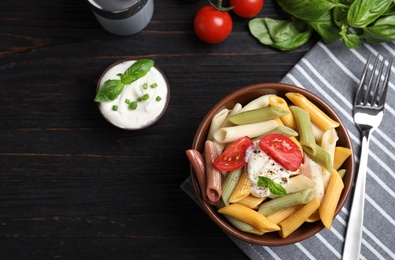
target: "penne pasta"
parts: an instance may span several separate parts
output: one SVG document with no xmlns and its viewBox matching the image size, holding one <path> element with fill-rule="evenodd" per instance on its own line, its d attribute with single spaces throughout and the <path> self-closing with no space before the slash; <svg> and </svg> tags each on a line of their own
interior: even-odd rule
<svg viewBox="0 0 395 260">
<path fill-rule="evenodd" d="M 265 199 L 266 198 L 262 198 L 254 196 L 251 194 L 239 201 L 237 203 L 252 209 L 256 209 Z"/>
<path fill-rule="evenodd" d="M 275 107 L 280 107 L 289 112 L 289 114 L 280 117 L 280 118 L 284 125 L 292 129 L 296 130 L 297 128 L 295 120 L 292 114 L 286 101 L 282 98 L 278 96 L 272 96 L 270 97 L 269 98 L 269 102 L 270 106 Z"/>
<path fill-rule="evenodd" d="M 329 154 L 329 153 L 320 146 L 316 144 L 316 149 L 315 147 L 316 153 L 313 155 L 306 151 L 314 161 L 321 165 L 323 168 L 329 172 L 331 172 L 333 167 L 333 163 Z M 325 179 L 325 183 L 327 180 L 328 179 Z M 325 174 L 324 171 L 323 174 Z"/>
<path fill-rule="evenodd" d="M 288 184 L 285 187 L 286 193 L 288 194 L 297 192 L 308 189 L 309 188 L 314 188 L 316 184 L 315 183 L 313 180 L 303 175 L 300 175 L 300 174 L 293 177 L 289 178 Z"/>
<path fill-rule="evenodd" d="M 245 124 L 249 124 L 261 122 L 278 118 L 289 113 L 288 111 L 283 109 L 279 107 L 262 107 L 264 108 L 260 108 L 247 111 L 238 113 L 234 115 L 230 116 L 228 120 L 232 123 L 238 125 Z"/>
<path fill-rule="evenodd" d="M 202 198 L 206 201 L 208 201 L 206 190 L 206 176 L 205 163 L 203 157 L 198 150 L 188 149 L 186 152 L 187 157 L 192 167 L 199 185 L 200 190 L 202 194 Z"/>
<path fill-rule="evenodd" d="M 286 92 L 286 97 L 295 105 L 301 108 L 307 110 L 310 115 L 311 120 L 315 124 L 321 129 L 325 131 L 334 128 L 338 127 L 340 124 L 332 119 L 327 115 L 320 109 L 303 95 L 299 93 L 289 92 L 287 94 Z"/>
<path fill-rule="evenodd" d="M 229 198 L 233 192 L 239 180 L 242 173 L 242 168 L 236 170 L 228 172 L 224 181 L 222 184 L 222 201 L 223 201 L 225 205 L 229 205 Z"/>
<path fill-rule="evenodd" d="M 255 109 L 269 106 L 269 98 L 274 95 L 270 94 L 267 94 L 259 97 L 251 101 L 242 108 L 239 112 L 243 112 Z"/>
<path fill-rule="evenodd" d="M 279 225 L 281 229 L 279 233 L 282 238 L 286 238 L 287 237 L 303 224 L 310 215 L 318 209 L 320 205 L 320 200 L 319 202 L 318 198 L 315 198 L 298 210 L 293 214 L 278 224 Z"/>
<path fill-rule="evenodd" d="M 218 210 L 219 213 L 227 215 L 233 217 L 249 224 L 253 226 L 257 229 L 261 231 L 267 232 L 276 231 L 280 229 L 278 225 L 269 220 L 264 216 L 260 214 L 254 210 L 239 204 L 235 203 L 236 204 L 231 204 Z"/>
<path fill-rule="evenodd" d="M 284 220 L 285 219 L 290 216 L 303 206 L 304 205 L 295 205 L 297 206 L 288 207 L 273 213 L 267 216 L 268 219 L 277 224 Z"/>
<path fill-rule="evenodd" d="M 221 128 L 228 117 L 229 111 L 229 109 L 224 108 L 219 112 L 212 118 L 208 133 L 207 138 L 207 140 L 213 140 L 213 133 L 220 128 Z"/>
<path fill-rule="evenodd" d="M 336 146 L 338 147 L 335 147 L 333 164 L 333 168 L 337 170 L 341 167 L 347 158 L 351 155 L 352 151 L 351 149 L 344 147 Z"/>
<path fill-rule="evenodd" d="M 319 210 L 319 215 L 324 225 L 327 229 L 331 229 L 332 223 L 334 216 L 335 210 L 340 198 L 341 193 L 344 187 L 344 184 L 341 177 L 335 169 L 333 169 L 331 175 L 328 185 L 328 187 L 320 207 Z"/>
<path fill-rule="evenodd" d="M 268 121 L 251 124 L 242 125 L 226 127 L 219 129 L 215 132 L 214 132 L 213 136 L 216 141 L 220 143 L 228 143 L 233 142 L 238 139 L 245 136 L 252 138 L 262 135 L 267 132 L 272 130 L 278 126 L 277 122 L 274 120 L 270 120 Z"/>
<path fill-rule="evenodd" d="M 323 170 L 324 184 L 324 189 L 326 190 L 327 185 L 329 181 L 331 174 L 328 170 L 333 168 L 334 154 L 337 140 L 339 139 L 336 131 L 334 128 L 328 129 L 330 130 L 325 131 L 322 137 L 321 142 L 321 148 L 327 152 L 330 159 L 331 160 L 327 163 L 331 163 L 333 165 L 330 167 L 325 167 L 324 172 Z"/>
<path fill-rule="evenodd" d="M 321 202 L 323 198 L 324 194 L 324 185 L 322 172 L 323 170 L 322 166 L 321 166 L 311 159 L 310 156 L 304 155 L 304 160 L 303 171 L 305 171 L 309 172 L 311 176 L 310 177 L 315 183 L 316 196 L 319 200 Z"/>
<path fill-rule="evenodd" d="M 206 189 L 207 197 L 210 203 L 214 205 L 218 204 L 221 197 L 222 191 L 222 179 L 221 174 L 217 168 L 213 165 L 214 160 L 218 157 L 216 148 L 210 139 L 205 142 L 204 153 L 205 158 L 206 178 Z"/>
<path fill-rule="evenodd" d="M 299 133 L 299 139 L 300 143 L 305 151 L 309 153 L 314 155 L 316 152 L 316 144 L 312 126 L 310 119 L 310 117 L 307 111 L 296 106 L 291 106 L 290 109 L 295 119 L 296 123 Z"/>
<path fill-rule="evenodd" d="M 229 198 L 229 203 L 235 203 L 247 197 L 251 192 L 251 183 L 248 177 L 247 172 L 247 167 L 244 167 L 244 170 L 241 175 L 230 197 Z"/>
<path fill-rule="evenodd" d="M 266 216 L 283 209 L 286 208 L 302 204 L 305 204 L 312 200 L 315 196 L 315 189 L 311 188 L 304 190 L 281 197 L 277 197 L 261 204 L 258 210 L 259 213 L 265 216 Z"/>
</svg>

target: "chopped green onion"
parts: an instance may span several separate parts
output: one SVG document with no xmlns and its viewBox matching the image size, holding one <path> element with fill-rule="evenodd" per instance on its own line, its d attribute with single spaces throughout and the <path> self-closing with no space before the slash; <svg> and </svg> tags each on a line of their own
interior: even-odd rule
<svg viewBox="0 0 395 260">
<path fill-rule="evenodd" d="M 137 102 L 141 102 L 142 100 L 141 96 L 140 98 L 139 96 L 137 99 Z"/>
<path fill-rule="evenodd" d="M 113 111 L 117 111 L 118 110 L 118 106 L 117 105 L 113 105 L 112 109 Z"/>
<path fill-rule="evenodd" d="M 129 107 L 130 110 L 136 110 L 137 106 L 137 102 L 135 101 L 134 101 L 130 103 L 128 107 Z"/>
<path fill-rule="evenodd" d="M 141 97 L 142 101 L 143 99 L 144 101 L 149 99 L 149 94 L 145 94 Z"/>
<path fill-rule="evenodd" d="M 129 99 L 125 99 L 125 103 L 128 104 L 130 104 L 130 100 Z"/>
<path fill-rule="evenodd" d="M 147 89 L 148 88 L 148 84 L 146 83 L 143 84 L 143 89 Z"/>
<path fill-rule="evenodd" d="M 158 102 L 162 100 L 163 99 L 159 96 L 157 96 L 156 98 L 156 102 L 157 100 Z"/>
<path fill-rule="evenodd" d="M 150 87 L 153 88 L 155 88 L 159 85 L 157 83 L 153 83 Z"/>
</svg>

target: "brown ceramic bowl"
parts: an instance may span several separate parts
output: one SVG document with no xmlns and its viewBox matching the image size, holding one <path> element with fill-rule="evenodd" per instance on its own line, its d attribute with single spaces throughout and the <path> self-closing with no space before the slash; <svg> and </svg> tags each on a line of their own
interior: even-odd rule
<svg viewBox="0 0 395 260">
<path fill-rule="evenodd" d="M 151 126 L 157 122 L 164 114 L 168 106 L 170 98 L 170 88 L 165 74 L 155 64 L 147 74 L 147 75 L 133 83 L 132 82 L 133 87 L 138 87 L 133 85 L 139 85 L 140 88 L 143 83 L 149 82 L 154 83 L 152 82 L 158 83 L 157 91 L 159 88 L 163 97 L 165 91 L 167 94 L 165 98 L 162 98 L 161 110 L 156 113 L 155 116 L 147 115 L 146 122 L 139 124 L 143 121 L 138 121 L 138 124 L 131 123 L 133 119 L 129 118 L 124 120 L 113 116 L 112 111 L 104 106 L 108 106 L 107 102 L 97 103 L 99 111 L 106 120 L 111 124 L 119 128 L 126 130 L 140 130 Z M 123 73 L 131 64 L 131 62 L 135 62 L 137 60 L 120 60 L 110 65 L 102 74 L 97 83 L 96 93 L 104 82 L 109 79 L 120 79 L 115 73 Z M 122 98 L 118 105 L 120 110 L 122 106 L 124 115 L 125 114 L 131 115 L 137 111 L 127 111 L 125 102 Z M 157 80 L 151 80 L 152 76 Z M 153 91 L 149 87 L 147 91 Z M 126 85 L 123 94 L 127 89 Z M 135 91 L 133 90 L 128 92 L 131 93 Z M 131 100 L 134 98 L 127 98 Z M 155 98 L 154 96 L 149 98 Z M 140 120 L 145 120 L 144 118 Z"/>
<path fill-rule="evenodd" d="M 339 117 L 330 106 L 314 94 L 302 88 L 286 84 L 278 83 L 262 83 L 245 87 L 235 91 L 224 98 L 215 105 L 204 118 L 198 128 L 191 148 L 203 152 L 205 142 L 211 120 L 215 114 L 224 108 L 231 108 L 237 103 L 244 105 L 250 101 L 260 96 L 267 94 L 274 94 L 284 97 L 286 92 L 297 92 L 304 95 L 333 119 L 339 122 L 340 126 L 337 129 L 339 139 L 337 144 L 352 149 L 352 144 L 346 128 Z M 216 208 L 203 200 L 198 183 L 192 168 L 191 169 L 191 175 L 195 191 L 198 198 L 203 209 L 216 224 L 223 230 L 229 234 L 241 240 L 254 244 L 266 246 L 277 246 L 286 245 L 298 242 L 308 238 L 320 231 L 324 228 L 323 224 L 319 221 L 312 223 L 305 223 L 292 234 L 286 238 L 281 238 L 277 232 L 267 233 L 261 236 L 251 234 L 239 231 L 230 224 L 221 214 L 217 213 Z M 355 165 L 353 153 L 344 163 L 341 168 L 348 170 L 343 180 L 345 185 L 335 212 L 335 216 L 339 213 L 350 193 L 354 176 L 354 169 Z"/>
</svg>

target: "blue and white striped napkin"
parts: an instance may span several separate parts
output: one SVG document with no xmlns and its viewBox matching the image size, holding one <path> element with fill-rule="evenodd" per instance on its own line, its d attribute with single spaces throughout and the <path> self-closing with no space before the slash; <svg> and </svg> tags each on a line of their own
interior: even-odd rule
<svg viewBox="0 0 395 260">
<path fill-rule="evenodd" d="M 353 143 L 357 165 L 359 161 L 361 135 L 353 120 L 352 113 L 352 106 L 355 94 L 363 68 L 370 54 L 386 56 L 395 56 L 395 42 L 373 45 L 366 44 L 357 49 L 346 49 L 342 42 L 338 41 L 332 44 L 326 44 L 319 42 L 305 55 L 283 79 L 282 82 L 302 87 L 309 90 L 324 99 L 338 114 L 348 129 Z M 389 86 L 383 120 L 381 124 L 371 137 L 367 176 L 366 196 L 361 259 L 395 259 L 395 140 L 395 70 L 392 66 L 392 75 Z M 341 259 L 346 231 L 349 211 L 351 204 L 351 196 L 335 219 L 331 230 L 325 229 L 308 239 L 292 245 L 276 247 L 259 246 L 247 243 L 231 237 L 234 242 L 252 259 Z M 181 185 L 182 189 L 192 197 L 195 197 L 190 177 Z"/>
</svg>

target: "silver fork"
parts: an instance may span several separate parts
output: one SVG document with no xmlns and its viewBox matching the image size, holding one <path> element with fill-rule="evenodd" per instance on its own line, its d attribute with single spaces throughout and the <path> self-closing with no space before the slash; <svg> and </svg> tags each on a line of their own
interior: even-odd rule
<svg viewBox="0 0 395 260">
<path fill-rule="evenodd" d="M 349 217 L 346 237 L 343 252 L 343 260 L 359 259 L 361 247 L 364 208 L 366 179 L 369 146 L 370 136 L 374 130 L 378 127 L 382 120 L 384 107 L 387 93 L 393 57 L 387 60 L 385 57 L 380 63 L 377 55 L 373 65 L 369 65 L 372 63 L 372 55 L 370 55 L 363 72 L 355 98 L 353 111 L 354 115 L 354 121 L 360 130 L 362 135 L 360 160 L 351 211 Z M 374 66 L 368 77 L 370 66 Z M 385 70 L 385 64 L 388 60 L 388 64 Z"/>
</svg>

